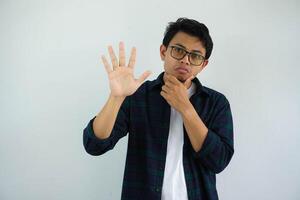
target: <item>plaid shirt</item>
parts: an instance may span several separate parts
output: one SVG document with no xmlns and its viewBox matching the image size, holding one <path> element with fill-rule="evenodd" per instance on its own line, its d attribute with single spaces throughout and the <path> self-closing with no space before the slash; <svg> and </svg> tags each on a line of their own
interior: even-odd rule
<svg viewBox="0 0 300 200">
<path fill-rule="evenodd" d="M 100 155 L 114 148 L 119 139 L 125 136 L 129 132 L 126 162 L 123 180 L 121 200 L 133 200 L 137 199 L 150 200 L 156 200 L 161 199 L 163 180 L 167 150 L 167 146 L 170 122 L 170 106 L 160 94 L 163 83 L 163 71 L 156 80 L 143 83 L 133 95 L 126 97 L 120 109 L 111 134 L 108 138 L 102 140 L 97 138 L 93 131 L 92 124 L 95 117 L 91 119 L 87 126 L 83 132 L 83 141 L 85 149 L 91 155 Z M 185 128 L 183 124 L 184 136 L 184 143 L 182 151 L 183 155 L 183 165 L 188 196 L 188 200 L 214 200 L 218 199 L 216 187 L 216 174 L 221 172 L 229 163 L 234 153 L 233 140 L 233 127 L 231 111 L 229 102 L 223 94 L 203 86 L 196 77 L 192 80 L 196 85 L 196 91 L 190 100 L 196 111 L 208 129 L 208 133 L 200 151 L 195 152 L 190 142 Z"/>
</svg>

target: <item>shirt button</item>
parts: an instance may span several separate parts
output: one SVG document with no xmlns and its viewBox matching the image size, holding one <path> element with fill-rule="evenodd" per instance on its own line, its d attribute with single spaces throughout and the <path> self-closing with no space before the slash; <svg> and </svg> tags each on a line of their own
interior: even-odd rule
<svg viewBox="0 0 300 200">
<path fill-rule="evenodd" d="M 160 192 L 160 188 L 156 188 L 155 190 L 156 192 Z"/>
</svg>

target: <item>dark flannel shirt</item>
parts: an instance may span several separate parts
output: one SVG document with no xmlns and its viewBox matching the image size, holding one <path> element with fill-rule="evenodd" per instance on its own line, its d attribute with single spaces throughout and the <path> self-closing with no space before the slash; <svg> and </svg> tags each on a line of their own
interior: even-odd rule
<svg viewBox="0 0 300 200">
<path fill-rule="evenodd" d="M 105 139 L 98 139 L 93 132 L 92 124 L 95 117 L 90 120 L 83 132 L 83 141 L 85 149 L 91 155 L 100 155 L 114 148 L 119 139 L 125 136 L 129 133 L 127 155 L 123 180 L 121 200 L 134 200 L 138 199 L 149 200 L 156 200 L 161 199 L 163 180 L 166 158 L 168 138 L 170 122 L 170 106 L 167 102 L 160 94 L 163 83 L 163 71 L 156 80 L 144 82 L 133 95 L 126 97 L 118 113 L 111 135 Z M 188 200 L 214 200 L 218 199 L 218 194 L 216 188 L 216 174 L 221 172 L 229 163 L 234 153 L 233 138 L 233 125 L 230 104 L 224 95 L 218 92 L 203 86 L 196 77 L 192 80 L 196 85 L 196 92 L 191 96 L 190 100 L 196 111 L 208 129 L 208 134 L 204 141 L 202 148 L 197 152 L 192 147 L 185 128 L 183 124 L 184 135 L 183 156 L 183 165 L 188 196 Z"/>
</svg>

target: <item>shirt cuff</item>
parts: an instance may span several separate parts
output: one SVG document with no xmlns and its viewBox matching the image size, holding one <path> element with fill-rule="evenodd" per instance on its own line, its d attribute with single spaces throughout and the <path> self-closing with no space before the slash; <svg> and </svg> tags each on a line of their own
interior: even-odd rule
<svg viewBox="0 0 300 200">
<path fill-rule="evenodd" d="M 110 143 L 111 139 L 111 136 L 107 137 L 109 138 L 102 139 L 98 138 L 95 134 L 93 128 L 93 122 L 96 117 L 95 115 L 95 117 L 91 119 L 86 128 L 86 133 L 88 137 L 89 138 L 94 141 L 98 143 L 99 144 L 106 144 Z"/>
<path fill-rule="evenodd" d="M 213 151 L 214 147 L 218 142 L 219 138 L 214 132 L 209 129 L 208 128 L 208 132 L 206 137 L 201 148 L 198 152 L 193 151 L 194 157 L 199 158 L 203 158 L 205 157 Z"/>
</svg>

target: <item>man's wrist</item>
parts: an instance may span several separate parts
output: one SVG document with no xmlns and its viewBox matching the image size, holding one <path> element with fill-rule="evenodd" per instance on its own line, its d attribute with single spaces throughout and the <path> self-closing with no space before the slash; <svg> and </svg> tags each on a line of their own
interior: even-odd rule
<svg viewBox="0 0 300 200">
<path fill-rule="evenodd" d="M 123 102 L 125 100 L 126 96 L 115 96 L 111 94 L 109 96 L 110 99 L 116 102 Z"/>
<path fill-rule="evenodd" d="M 192 114 L 194 110 L 194 109 L 193 105 L 189 102 L 188 104 L 181 109 L 181 115 L 186 118 Z"/>
</svg>

